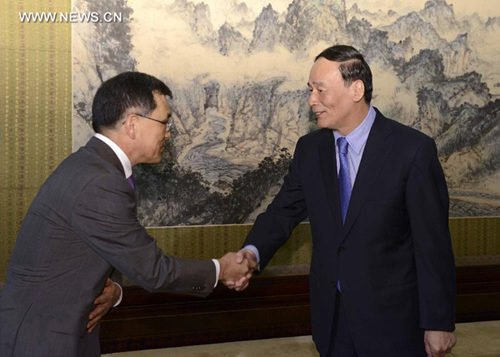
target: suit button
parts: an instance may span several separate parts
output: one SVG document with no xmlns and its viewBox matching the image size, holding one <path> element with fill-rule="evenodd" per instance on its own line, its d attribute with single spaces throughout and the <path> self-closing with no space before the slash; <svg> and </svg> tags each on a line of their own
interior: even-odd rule
<svg viewBox="0 0 500 357">
<path fill-rule="evenodd" d="M 345 247 L 342 245 L 340 245 L 337 252 L 340 253 L 345 250 Z"/>
</svg>

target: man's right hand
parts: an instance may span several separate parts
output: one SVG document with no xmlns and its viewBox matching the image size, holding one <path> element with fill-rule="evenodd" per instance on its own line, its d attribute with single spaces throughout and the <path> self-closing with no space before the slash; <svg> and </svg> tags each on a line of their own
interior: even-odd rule
<svg viewBox="0 0 500 357">
<path fill-rule="evenodd" d="M 252 276 L 254 271 L 258 269 L 258 265 L 256 256 L 251 250 L 247 249 L 242 249 L 236 253 L 234 257 L 235 264 L 243 264 L 245 261 L 247 264 L 249 269 L 249 273 L 242 277 L 238 280 L 227 280 L 223 282 L 228 288 L 233 289 L 237 291 L 241 291 L 247 288 L 249 284 L 249 281 Z"/>
<path fill-rule="evenodd" d="M 251 263 L 246 259 L 237 259 L 237 253 L 230 252 L 224 255 L 223 257 L 219 259 L 220 267 L 220 271 L 219 280 L 223 282 L 227 286 L 231 288 L 239 287 L 246 281 L 250 278 L 253 272 L 252 268 L 250 267 Z"/>
</svg>

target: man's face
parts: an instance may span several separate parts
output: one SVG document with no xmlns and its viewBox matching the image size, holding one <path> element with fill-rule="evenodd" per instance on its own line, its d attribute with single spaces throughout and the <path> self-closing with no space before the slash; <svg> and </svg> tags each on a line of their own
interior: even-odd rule
<svg viewBox="0 0 500 357">
<path fill-rule="evenodd" d="M 166 123 L 172 114 L 165 96 L 155 91 L 154 96 L 157 106 L 150 114 L 140 113 L 158 121 L 152 120 L 138 115 L 140 128 L 140 136 L 142 163 L 160 163 L 162 159 L 162 153 L 165 148 L 165 140 L 170 139 L 170 131 L 166 130 Z"/>
<path fill-rule="evenodd" d="M 314 63 L 310 72 L 309 80 L 308 84 L 310 92 L 309 103 L 318 120 L 318 127 L 336 130 L 342 134 L 343 130 L 350 126 L 350 115 L 352 114 L 355 102 L 353 99 L 354 92 L 353 85 L 346 86 L 339 70 L 339 63 L 334 61 L 327 60 L 326 58 L 321 57 Z"/>
</svg>

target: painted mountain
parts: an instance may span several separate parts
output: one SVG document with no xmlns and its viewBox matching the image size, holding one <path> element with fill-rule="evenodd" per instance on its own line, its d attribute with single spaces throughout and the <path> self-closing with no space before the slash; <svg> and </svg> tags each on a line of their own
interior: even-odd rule
<svg viewBox="0 0 500 357">
<path fill-rule="evenodd" d="M 90 135 L 90 110 L 93 93 L 102 81 L 124 70 L 137 70 L 152 74 L 165 81 L 175 94 L 170 103 L 173 110 L 173 138 L 168 144 L 163 165 L 134 167 L 139 189 L 139 217 L 147 226 L 245 223 L 253 221 L 277 192 L 288 167 L 297 138 L 317 128 L 307 103 L 307 77 L 313 58 L 323 49 L 333 44 L 351 44 L 364 54 L 374 73 L 374 97 L 372 103 L 386 115 L 424 132 L 436 140 L 451 195 L 451 216 L 500 215 L 500 47 L 497 42 L 500 37 L 500 17 L 493 17 L 483 20 L 476 14 L 458 19 L 451 5 L 444 0 L 430 0 L 418 11 L 403 14 L 387 9 L 373 13 L 362 9 L 362 0 L 347 10 L 345 1 L 325 0 L 292 0 L 272 1 L 257 12 L 249 4 L 239 0 L 194 2 L 183 0 L 168 1 L 152 0 L 147 2 L 116 0 L 112 8 L 95 0 L 74 0 L 75 11 L 122 12 L 124 19 L 122 23 L 75 24 L 73 38 L 74 68 L 74 148 L 84 144 Z"/>
</svg>

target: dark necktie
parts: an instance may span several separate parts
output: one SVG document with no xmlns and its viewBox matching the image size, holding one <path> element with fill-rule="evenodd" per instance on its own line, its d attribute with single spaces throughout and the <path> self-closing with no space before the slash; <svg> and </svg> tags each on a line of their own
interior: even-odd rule
<svg viewBox="0 0 500 357">
<path fill-rule="evenodd" d="M 136 191 L 136 187 L 135 182 L 133 176 L 134 175 L 132 175 L 128 177 L 127 180 L 133 189 L 135 193 Z"/>
<path fill-rule="evenodd" d="M 348 143 L 345 137 L 341 137 L 337 139 L 337 143 L 339 151 L 339 158 L 340 164 L 339 175 L 338 180 L 339 178 L 340 201 L 342 218 L 342 224 L 344 224 L 348 209 L 351 195 L 351 185 L 349 171 L 348 159 L 347 155 L 348 149 Z"/>
</svg>

